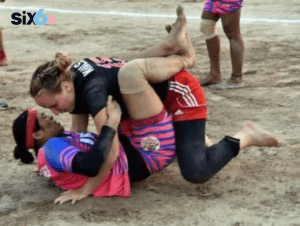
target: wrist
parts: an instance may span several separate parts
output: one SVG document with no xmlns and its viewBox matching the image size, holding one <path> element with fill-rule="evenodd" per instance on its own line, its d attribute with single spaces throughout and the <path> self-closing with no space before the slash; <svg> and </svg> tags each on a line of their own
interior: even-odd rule
<svg viewBox="0 0 300 226">
<path fill-rule="evenodd" d="M 116 131 L 117 131 L 117 129 L 119 125 L 119 120 L 114 120 L 116 119 L 109 118 L 105 124 L 106 126 L 110 127 Z"/>
</svg>

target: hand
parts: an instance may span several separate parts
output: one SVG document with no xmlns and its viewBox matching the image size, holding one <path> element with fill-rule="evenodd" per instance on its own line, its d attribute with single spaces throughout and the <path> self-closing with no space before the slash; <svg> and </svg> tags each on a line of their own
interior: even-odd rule
<svg viewBox="0 0 300 226">
<path fill-rule="evenodd" d="M 117 128 L 120 122 L 122 113 L 120 106 L 117 102 L 112 99 L 112 96 L 108 96 L 107 107 L 107 115 L 108 117 L 106 125 L 107 125 L 117 130 Z"/>
<path fill-rule="evenodd" d="M 57 199 L 55 199 L 54 203 L 57 204 L 57 203 L 62 204 L 69 201 L 73 201 L 70 203 L 75 204 L 75 202 L 86 198 L 90 195 L 86 193 L 84 193 L 82 188 L 78 188 L 80 189 L 73 190 L 69 190 L 62 193 L 60 195 Z"/>
</svg>

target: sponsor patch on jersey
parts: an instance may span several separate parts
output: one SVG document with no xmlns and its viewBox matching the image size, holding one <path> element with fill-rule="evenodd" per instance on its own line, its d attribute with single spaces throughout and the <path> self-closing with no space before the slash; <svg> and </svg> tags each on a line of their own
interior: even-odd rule
<svg viewBox="0 0 300 226">
<path fill-rule="evenodd" d="M 160 142 L 156 137 L 152 136 L 147 136 L 149 137 L 145 137 L 141 142 L 141 147 L 146 150 L 149 151 L 157 151 L 160 147 Z"/>
</svg>

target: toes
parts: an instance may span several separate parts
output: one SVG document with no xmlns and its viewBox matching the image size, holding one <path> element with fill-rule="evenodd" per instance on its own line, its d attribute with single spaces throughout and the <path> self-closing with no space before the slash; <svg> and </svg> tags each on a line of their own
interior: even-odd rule
<svg viewBox="0 0 300 226">
<path fill-rule="evenodd" d="M 284 144 L 284 140 L 280 137 L 278 136 L 276 137 L 277 143 L 277 145 L 275 146 L 279 147 L 283 145 Z"/>
<path fill-rule="evenodd" d="M 179 16 L 183 15 L 183 11 L 184 11 L 182 6 L 180 5 L 178 5 L 177 10 L 177 16 Z"/>
</svg>

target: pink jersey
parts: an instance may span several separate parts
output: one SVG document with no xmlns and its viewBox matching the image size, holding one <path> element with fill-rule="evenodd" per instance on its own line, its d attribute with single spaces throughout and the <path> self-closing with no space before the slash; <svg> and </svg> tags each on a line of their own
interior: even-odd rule
<svg viewBox="0 0 300 226">
<path fill-rule="evenodd" d="M 93 133 L 76 133 L 65 131 L 66 136 L 51 139 L 39 150 L 37 158 L 38 166 L 40 173 L 45 176 L 50 178 L 57 186 L 65 190 L 71 190 L 81 188 L 89 177 L 77 174 L 71 172 L 71 168 L 70 166 L 73 158 L 79 151 L 84 152 L 88 151 L 95 141 L 96 137 Z M 114 166 L 111 171 L 98 186 L 92 194 L 95 196 L 113 196 L 130 197 L 130 182 L 128 172 L 128 166 L 126 154 L 122 146 L 120 144 L 120 151 L 119 156 Z M 55 154 L 54 152 L 52 148 L 55 147 Z"/>
</svg>

